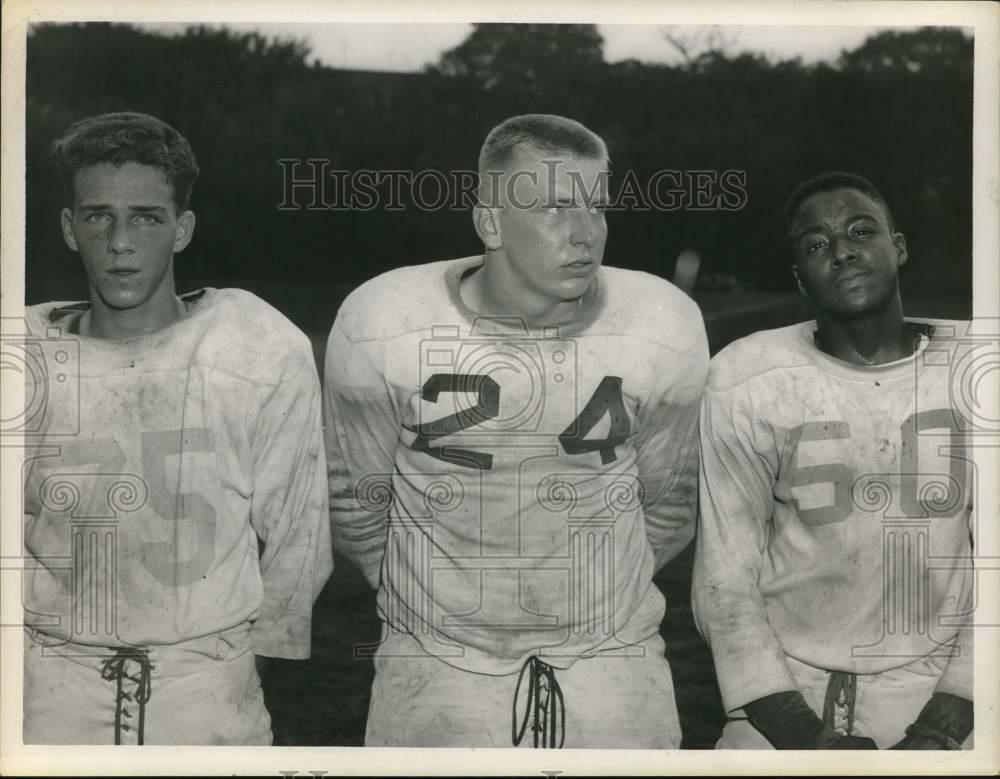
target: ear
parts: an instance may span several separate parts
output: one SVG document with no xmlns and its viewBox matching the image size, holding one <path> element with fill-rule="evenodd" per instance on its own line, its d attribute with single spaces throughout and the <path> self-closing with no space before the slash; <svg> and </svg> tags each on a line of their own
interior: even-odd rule
<svg viewBox="0 0 1000 779">
<path fill-rule="evenodd" d="M 64 241 L 71 251 L 78 251 L 78 246 L 75 235 L 73 231 L 73 214 L 72 210 L 68 208 L 64 208 L 61 212 L 61 225 Z"/>
<path fill-rule="evenodd" d="M 182 252 L 188 245 L 192 239 L 196 221 L 195 215 L 192 211 L 186 210 L 177 218 L 177 230 L 174 243 L 174 253 Z"/>
<path fill-rule="evenodd" d="M 905 236 L 900 232 L 892 233 L 892 239 L 897 251 L 897 268 L 905 264 L 908 258 Z"/>
<path fill-rule="evenodd" d="M 799 275 L 798 269 L 797 265 L 793 265 L 791 269 L 793 276 L 795 279 L 798 290 L 801 295 L 808 297 Z"/>
<path fill-rule="evenodd" d="M 502 245 L 502 241 L 499 223 L 498 209 L 487 207 L 478 203 L 473 210 L 473 221 L 476 232 L 487 249 L 493 251 L 500 249 Z"/>
</svg>

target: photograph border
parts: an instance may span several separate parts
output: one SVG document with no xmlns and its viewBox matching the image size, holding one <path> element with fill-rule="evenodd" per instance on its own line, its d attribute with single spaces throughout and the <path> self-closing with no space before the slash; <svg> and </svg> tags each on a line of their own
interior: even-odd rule
<svg viewBox="0 0 1000 779">
<path fill-rule="evenodd" d="M 203 774 L 346 775 L 359 774 L 492 775 L 647 774 L 939 774 L 993 773 L 1000 769 L 1000 745 L 987 734 L 1000 732 L 998 659 L 1000 607 L 1000 440 L 976 445 L 974 455 L 979 474 L 988 474 L 977 496 L 979 522 L 975 557 L 979 594 L 975 659 L 977 744 L 972 751 L 947 753 L 830 753 L 686 750 L 563 750 L 559 754 L 517 749 L 398 749 L 363 747 L 66 747 L 21 745 L 22 643 L 20 589 L 20 453 L 15 441 L 0 445 L 0 492 L 4 522 L 0 523 L 0 684 L 4 691 L 0 715 L 0 774 Z M 500 4 L 439 0 L 420 6 L 420 22 L 513 21 L 667 24 L 816 25 L 961 26 L 974 29 L 973 304 L 974 333 L 1000 338 L 1000 217 L 1000 106 L 998 83 L 1000 6 L 975 2 L 715 2 L 668 3 L 636 0 L 620 5 L 583 0 L 572 3 L 514 0 Z M 12 0 L 3 7 L 2 94 L 2 275 L 2 318 L 15 320 L 24 314 L 26 37 L 29 24 L 45 21 L 188 22 L 314 21 L 318 23 L 379 22 L 413 20 L 413 4 L 386 0 L 329 4 L 299 0 L 279 4 L 262 0 L 181 0 L 160 4 L 98 0 L 72 2 Z M 0 386 L 3 409 L 23 408 L 23 385 L 6 380 Z M 1000 392 L 1000 371 L 994 371 L 992 387 Z"/>
</svg>

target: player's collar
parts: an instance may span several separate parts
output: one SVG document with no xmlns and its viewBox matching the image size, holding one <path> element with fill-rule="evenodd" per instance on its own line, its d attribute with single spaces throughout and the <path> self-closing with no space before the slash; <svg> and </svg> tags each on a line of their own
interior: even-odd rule
<svg viewBox="0 0 1000 779">
<path fill-rule="evenodd" d="M 815 344 L 815 336 L 818 324 L 814 321 L 805 322 L 799 325 L 799 333 L 806 346 L 808 353 L 827 370 L 845 378 L 868 381 L 877 375 L 881 381 L 901 375 L 912 374 L 915 361 L 924 351 L 933 337 L 934 327 L 929 323 L 913 321 L 907 318 L 904 322 L 920 335 L 912 354 L 898 360 L 876 365 L 860 365 L 837 358 L 819 349 Z"/>
<path fill-rule="evenodd" d="M 597 320 L 605 305 L 606 299 L 605 285 L 601 283 L 603 269 L 599 269 L 591 288 L 583 298 L 574 318 L 568 322 L 555 325 L 526 329 L 523 319 L 517 315 L 508 317 L 482 315 L 468 307 L 461 296 L 460 289 L 461 279 L 486 263 L 482 254 L 453 261 L 445 272 L 445 281 L 449 297 L 453 305 L 472 326 L 473 331 L 482 335 L 499 335 L 512 334 L 529 335 L 533 333 L 545 337 L 565 337 L 575 335 L 585 330 Z"/>
<path fill-rule="evenodd" d="M 90 301 L 78 301 L 57 306 L 48 312 L 48 319 L 51 324 L 60 328 L 67 334 L 80 336 L 80 323 L 83 315 L 91 309 Z M 186 313 L 179 321 L 183 321 L 205 300 L 207 294 L 215 291 L 207 287 L 177 296 L 183 306 Z M 163 329 L 167 330 L 177 322 Z"/>
</svg>

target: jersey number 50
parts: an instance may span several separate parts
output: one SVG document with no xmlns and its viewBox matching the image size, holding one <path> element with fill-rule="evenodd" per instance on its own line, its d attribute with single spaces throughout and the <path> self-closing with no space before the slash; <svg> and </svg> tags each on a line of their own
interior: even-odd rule
<svg viewBox="0 0 1000 779">
<path fill-rule="evenodd" d="M 961 509 L 967 466 L 962 433 L 956 428 L 951 410 L 936 409 L 909 415 L 900 427 L 901 448 L 898 498 L 899 508 L 906 518 L 952 517 Z M 856 476 L 845 463 L 831 463 L 809 466 L 798 466 L 798 445 L 796 451 L 789 484 L 791 488 L 822 484 L 833 484 L 834 500 L 832 505 L 803 509 L 794 497 L 799 518 L 805 525 L 818 526 L 842 522 L 854 512 Z M 921 473 L 918 460 L 919 432 L 932 429 L 949 430 L 949 475 Z M 828 440 L 845 441 L 851 438 L 850 425 L 841 421 L 812 421 L 799 426 L 790 432 L 798 444 Z M 934 482 L 930 500 L 920 492 L 920 476 L 944 476 L 944 480 Z M 895 481 L 896 474 L 885 474 L 882 479 Z"/>
</svg>

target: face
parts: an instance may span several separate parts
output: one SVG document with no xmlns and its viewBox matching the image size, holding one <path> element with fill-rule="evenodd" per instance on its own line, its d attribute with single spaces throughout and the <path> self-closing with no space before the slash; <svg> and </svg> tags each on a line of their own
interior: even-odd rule
<svg viewBox="0 0 1000 779">
<path fill-rule="evenodd" d="M 491 222 L 480 234 L 489 249 L 499 249 L 508 267 L 509 277 L 515 280 L 521 289 L 556 304 L 580 298 L 586 291 L 597 273 L 602 261 L 607 234 L 604 210 L 607 199 L 607 163 L 600 159 L 531 151 L 525 151 L 514 157 L 502 181 L 501 208 L 488 209 Z"/>
<path fill-rule="evenodd" d="M 852 188 L 814 194 L 801 204 L 794 218 L 792 229 L 793 250 L 795 261 L 794 271 L 801 291 L 809 297 L 819 310 L 836 318 L 853 319 L 883 310 L 898 294 L 898 270 L 907 260 L 905 236 L 890 229 L 886 215 L 876 202 L 863 193 Z"/>
<path fill-rule="evenodd" d="M 179 214 L 173 199 L 173 191 L 163 172 L 156 168 L 135 163 L 120 165 L 100 164 L 81 169 L 75 176 L 73 208 L 62 211 L 63 234 L 68 247 L 80 253 L 90 283 L 92 300 L 115 310 L 137 309 L 145 306 L 174 305 L 172 256 L 187 246 L 193 234 L 194 216 L 189 210 Z"/>
</svg>

